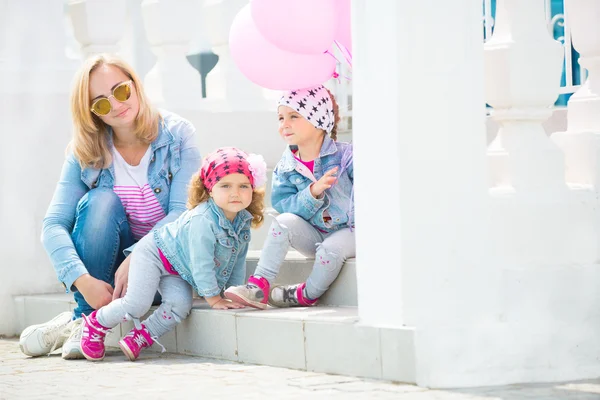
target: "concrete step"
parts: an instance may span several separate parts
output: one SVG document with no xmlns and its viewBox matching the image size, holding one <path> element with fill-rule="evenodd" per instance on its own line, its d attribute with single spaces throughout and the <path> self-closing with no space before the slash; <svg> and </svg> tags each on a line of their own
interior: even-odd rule
<svg viewBox="0 0 600 400">
<path fill-rule="evenodd" d="M 329 289 L 319 300 L 319 304 L 323 306 L 350 306 L 354 307 L 358 306 L 357 299 L 356 268 L 356 260 L 353 258 L 347 260 L 337 278 Z M 314 259 L 305 257 L 295 251 L 289 251 L 284 264 L 274 284 L 289 284 L 305 282 L 313 267 Z M 247 276 L 250 276 L 255 270 L 260 255 L 260 251 L 251 251 L 247 255 Z"/>
<path fill-rule="evenodd" d="M 309 308 L 273 309 L 262 311 L 252 309 L 234 310 L 212 310 L 202 299 L 196 299 L 190 316 L 172 332 L 159 339 L 169 352 L 241 362 L 313 371 L 414 383 L 415 377 L 414 330 L 409 328 L 401 329 L 379 328 L 361 325 L 358 321 L 358 309 L 354 307 L 334 307 L 322 306 Z M 14 300 L 21 329 L 29 325 L 47 321 L 60 312 L 72 310 L 75 305 L 70 294 L 16 296 Z M 119 339 L 131 329 L 133 323 L 129 322 L 114 328 L 106 344 L 115 346 Z M 155 344 L 152 350 L 159 351 L 159 347 Z"/>
</svg>

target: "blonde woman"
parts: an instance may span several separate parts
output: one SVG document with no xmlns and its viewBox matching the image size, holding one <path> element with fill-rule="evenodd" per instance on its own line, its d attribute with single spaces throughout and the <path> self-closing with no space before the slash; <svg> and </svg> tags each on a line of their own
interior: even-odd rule
<svg viewBox="0 0 600 400">
<path fill-rule="evenodd" d="M 24 330 L 20 339 L 20 349 L 28 356 L 45 355 L 61 347 L 63 359 L 83 358 L 79 345 L 81 336 L 81 315 L 89 315 L 94 311 L 125 295 L 127 288 L 130 254 L 136 242 L 153 230 L 174 220 L 186 210 L 187 184 L 194 172 L 199 169 L 201 159 L 196 143 L 195 129 L 191 123 L 174 114 L 154 108 L 148 101 L 139 78 L 130 66 L 118 57 L 110 55 L 96 55 L 85 61 L 75 78 L 71 99 L 71 109 L 74 129 L 73 136 L 57 187 L 43 222 L 42 241 L 59 278 L 67 292 L 73 292 L 77 306 L 73 313 L 63 313 L 44 324 L 32 326 Z"/>
</svg>

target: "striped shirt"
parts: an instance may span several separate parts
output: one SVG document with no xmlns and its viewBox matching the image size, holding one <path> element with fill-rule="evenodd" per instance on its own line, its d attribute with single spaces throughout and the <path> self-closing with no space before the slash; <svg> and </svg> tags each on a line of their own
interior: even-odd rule
<svg viewBox="0 0 600 400">
<path fill-rule="evenodd" d="M 124 207 L 127 218 L 133 235 L 136 240 L 140 239 L 148 233 L 155 225 L 159 221 L 165 217 L 165 213 L 157 199 L 148 182 L 147 176 L 151 153 L 151 148 L 150 146 L 137 166 L 132 166 L 128 164 L 117 150 L 113 146 L 113 164 L 115 176 L 114 191 L 120 199 Z"/>
</svg>

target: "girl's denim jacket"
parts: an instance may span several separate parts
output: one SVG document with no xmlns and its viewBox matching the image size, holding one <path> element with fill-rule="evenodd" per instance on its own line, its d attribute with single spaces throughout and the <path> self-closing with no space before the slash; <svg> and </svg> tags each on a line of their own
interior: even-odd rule
<svg viewBox="0 0 600 400">
<path fill-rule="evenodd" d="M 107 169 L 81 168 L 78 159 L 71 152 L 64 162 L 60 178 L 43 222 L 41 239 L 59 278 L 67 290 L 76 290 L 72 283 L 88 271 L 76 252 L 71 236 L 75 221 L 78 203 L 87 192 L 96 187 L 114 189 L 114 170 L 112 163 Z M 174 220 L 186 210 L 187 186 L 191 177 L 200 167 L 200 154 L 196 144 L 196 131 L 191 123 L 175 114 L 161 110 L 162 119 L 159 123 L 159 132 L 157 137 L 151 144 L 152 157 L 148 172 L 148 181 L 166 215 L 163 219 L 156 224 L 154 229 Z M 112 147 L 112 131 L 109 130 L 109 143 Z M 134 245 L 124 251 L 127 255 L 133 250 Z"/>
<path fill-rule="evenodd" d="M 314 173 L 296 159 L 289 146 L 273 171 L 272 190 L 272 206 L 280 213 L 291 213 L 302 217 L 322 232 L 329 233 L 347 226 L 354 227 L 354 221 L 352 145 L 348 143 L 336 142 L 326 135 L 320 151 L 319 158 L 314 160 Z M 328 171 L 334 167 L 338 167 L 337 180 L 333 186 L 325 191 L 319 199 L 314 198 L 310 192 L 310 185 L 318 180 Z"/>
<path fill-rule="evenodd" d="M 224 288 L 231 286 L 243 285 L 246 279 L 246 257 L 251 237 L 250 227 L 253 216 L 246 210 L 240 211 L 232 222 L 227 219 L 221 209 L 210 199 L 185 212 L 176 220 L 154 231 L 154 237 L 158 247 L 182 278 L 190 284 L 200 296 L 211 297 L 219 295 Z"/>
</svg>

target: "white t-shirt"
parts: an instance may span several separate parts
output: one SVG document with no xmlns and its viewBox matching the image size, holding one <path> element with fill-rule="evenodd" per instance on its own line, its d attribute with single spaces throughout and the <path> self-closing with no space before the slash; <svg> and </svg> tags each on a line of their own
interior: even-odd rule
<svg viewBox="0 0 600 400">
<path fill-rule="evenodd" d="M 132 166 L 127 163 L 121 155 L 114 147 L 112 148 L 114 173 L 115 173 L 114 191 L 120 199 L 124 207 L 126 215 L 135 239 L 139 240 L 149 232 L 159 220 L 165 217 L 165 214 L 149 184 L 147 176 L 151 153 L 151 148 L 149 145 L 148 149 L 137 166 Z"/>
</svg>

